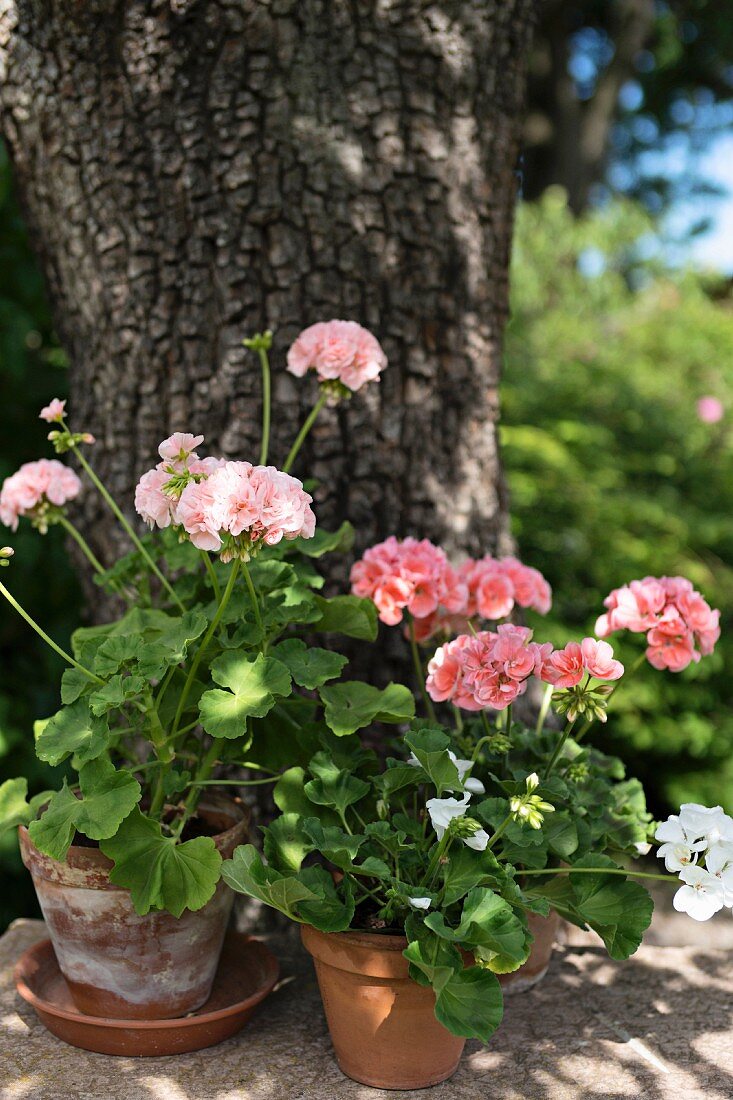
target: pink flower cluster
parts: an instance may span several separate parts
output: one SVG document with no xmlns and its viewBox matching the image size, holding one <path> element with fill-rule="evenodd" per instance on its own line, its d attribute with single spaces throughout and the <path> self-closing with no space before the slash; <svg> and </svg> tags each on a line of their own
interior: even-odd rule
<svg viewBox="0 0 733 1100">
<path fill-rule="evenodd" d="M 287 370 L 301 378 L 310 368 L 316 371 L 319 382 L 338 381 L 352 391 L 358 391 L 367 381 L 378 380 L 380 372 L 387 366 L 387 359 L 377 339 L 365 328 L 353 321 L 334 320 L 313 324 L 300 333 L 287 353 Z"/>
<path fill-rule="evenodd" d="M 183 529 L 197 548 L 207 551 L 220 551 L 223 561 L 238 556 L 246 560 L 253 547 L 261 543 L 272 545 L 283 539 L 311 538 L 315 530 L 315 517 L 310 507 L 312 499 L 299 480 L 270 466 L 254 466 L 248 462 L 199 457 L 193 448 L 203 442 L 203 437 L 178 432 L 160 445 L 161 463 L 141 477 L 135 492 L 135 509 L 149 525 L 163 528 L 172 525 Z"/>
<path fill-rule="evenodd" d="M 54 459 L 43 459 L 23 464 L 18 471 L 6 479 L 0 491 L 0 519 L 4 525 L 17 530 L 19 516 L 33 516 L 40 507 L 49 504 L 59 507 L 76 497 L 81 489 L 80 479 L 71 469 Z"/>
<path fill-rule="evenodd" d="M 624 629 L 646 634 L 647 644 L 646 656 L 653 667 L 678 672 L 705 655 L 711 654 L 720 635 L 719 610 L 714 610 L 684 577 L 647 577 L 613 590 L 603 602 L 608 611 L 597 619 L 595 631 L 599 637 L 604 637 L 617 630 Z"/>
<path fill-rule="evenodd" d="M 525 608 L 531 608 L 544 615 L 550 610 L 552 599 L 551 587 L 539 571 L 522 563 L 514 557 L 496 559 L 488 555 L 475 561 L 469 560 L 460 568 L 460 575 L 466 582 L 468 589 L 468 601 L 465 611 L 466 617 L 471 618 L 477 615 L 482 619 L 494 621 L 507 617 L 511 612 L 515 604 Z"/>
<path fill-rule="evenodd" d="M 400 540 L 393 536 L 368 549 L 360 560 L 353 565 L 350 576 L 352 593 L 360 597 L 372 599 L 378 610 L 380 620 L 389 625 L 401 623 L 405 610 L 416 620 L 425 619 L 443 609 L 451 614 L 459 614 L 465 606 L 468 596 L 467 587 L 450 564 L 444 552 L 428 540 L 417 540 L 411 537 Z"/>
<path fill-rule="evenodd" d="M 586 674 L 601 680 L 617 680 L 623 673 L 623 666 L 613 658 L 611 645 L 587 637 L 582 643 L 569 643 L 563 650 L 553 651 L 551 643 L 538 644 L 532 641 L 532 630 L 511 624 L 501 624 L 495 632 L 484 631 L 474 635 L 461 635 L 440 647 L 429 662 L 426 689 L 435 702 L 450 701 L 462 709 L 473 711 L 489 708 L 502 711 L 526 690 L 528 680 L 534 676 L 559 688 L 576 686 Z"/>
<path fill-rule="evenodd" d="M 452 634 L 466 629 L 468 621 L 475 617 L 493 621 L 508 617 L 516 604 L 546 613 L 551 605 L 551 588 L 541 574 L 512 557 L 499 560 L 488 556 L 478 560 L 468 560 L 457 570 L 452 567 L 443 551 L 427 540 L 390 538 L 366 551 L 351 571 L 352 592 L 356 595 L 372 599 L 383 622 L 392 625 L 401 622 L 405 608 L 413 618 L 416 639 L 421 642 L 440 633 Z"/>
</svg>

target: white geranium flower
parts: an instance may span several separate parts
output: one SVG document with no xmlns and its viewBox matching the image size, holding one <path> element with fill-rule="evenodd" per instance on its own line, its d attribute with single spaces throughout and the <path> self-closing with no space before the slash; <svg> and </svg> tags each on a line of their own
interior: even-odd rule
<svg viewBox="0 0 733 1100">
<path fill-rule="evenodd" d="M 430 816 L 433 827 L 439 840 L 443 837 L 446 829 L 453 819 L 464 816 L 471 796 L 469 792 L 465 792 L 461 800 L 452 797 L 442 798 L 433 798 L 427 801 L 426 805 Z"/>
<path fill-rule="evenodd" d="M 705 855 L 705 868 L 714 875 L 723 885 L 724 906 L 733 907 L 733 842 L 722 842 L 712 846 Z"/>
<path fill-rule="evenodd" d="M 410 897 L 407 899 L 409 905 L 413 908 L 419 910 L 426 910 L 430 908 L 431 900 L 429 897 Z"/>
<path fill-rule="evenodd" d="M 472 835 L 463 839 L 464 843 L 469 847 L 477 851 L 484 851 L 486 848 L 490 838 L 488 833 L 484 829 L 479 829 Z"/>
<path fill-rule="evenodd" d="M 659 847 L 656 854 L 658 858 L 664 859 L 667 870 L 677 872 L 697 862 L 698 854 L 708 846 L 705 839 L 695 840 L 693 835 L 688 833 L 683 826 L 681 818 L 676 815 L 671 815 L 668 820 L 660 824 L 655 833 L 655 839 L 662 842 Z M 691 822 L 695 828 L 699 827 L 699 818 L 692 818 Z"/>
<path fill-rule="evenodd" d="M 694 865 L 697 861 L 698 853 L 692 850 L 690 846 L 684 843 L 679 843 L 667 842 L 660 845 L 656 853 L 658 858 L 663 858 L 665 862 L 665 866 L 668 871 L 675 872 L 682 871 L 686 866 Z"/>
<path fill-rule="evenodd" d="M 693 803 L 686 803 L 680 807 L 679 822 L 689 841 L 705 840 L 708 846 L 724 841 L 733 842 L 733 819 L 726 814 L 720 806 L 709 808 Z"/>
<path fill-rule="evenodd" d="M 676 893 L 673 900 L 674 907 L 677 911 L 686 913 L 697 921 L 705 921 L 709 919 L 724 906 L 724 886 L 720 879 L 710 872 L 699 866 L 691 866 L 682 870 L 679 877 L 684 884 Z"/>
<path fill-rule="evenodd" d="M 481 794 L 485 793 L 485 785 L 478 779 L 471 777 L 465 778 L 472 767 L 474 762 L 466 759 L 458 758 L 452 750 L 448 750 L 448 755 L 457 770 L 462 790 L 468 791 L 472 794 Z M 411 752 L 407 760 L 407 764 L 414 767 L 420 767 L 421 765 L 414 752 Z M 449 790 L 452 788 L 445 788 Z"/>
</svg>

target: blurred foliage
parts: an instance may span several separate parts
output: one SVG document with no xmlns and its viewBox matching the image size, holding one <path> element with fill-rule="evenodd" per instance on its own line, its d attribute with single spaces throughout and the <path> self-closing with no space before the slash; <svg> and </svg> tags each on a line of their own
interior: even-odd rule
<svg viewBox="0 0 733 1100">
<path fill-rule="evenodd" d="M 540 6 L 538 24 L 529 61 L 527 122 L 525 134 L 524 187 L 527 198 L 535 200 L 551 184 L 561 184 L 569 190 L 571 205 L 576 212 L 612 192 L 640 199 L 648 209 L 658 213 L 673 202 L 715 189 L 702 172 L 697 155 L 730 128 L 733 117 L 733 22 L 729 7 L 718 0 L 658 0 L 643 4 L 633 0 L 548 0 Z"/>
<path fill-rule="evenodd" d="M 501 433 L 504 461 L 510 483 L 513 526 L 523 560 L 542 570 L 554 588 L 554 606 L 540 633 L 561 644 L 570 628 L 578 636 L 591 632 L 609 589 L 648 574 L 683 574 L 722 612 L 722 637 L 714 655 L 680 674 L 660 673 L 645 664 L 614 698 L 608 728 L 597 731 L 594 739 L 601 749 L 621 755 L 647 788 L 652 807 L 659 812 L 688 798 L 733 809 L 733 685 L 729 670 L 733 661 L 733 300 L 730 285 L 695 272 L 669 273 L 656 259 L 647 259 L 653 226 L 644 211 L 626 200 L 576 220 L 568 211 L 563 191 L 550 189 L 541 202 L 520 208 L 512 271 L 512 319 L 508 330 Z M 719 424 L 702 424 L 695 411 L 698 397 L 709 394 L 721 399 L 727 414 Z M 613 635 L 610 640 L 629 664 L 644 649 L 641 635 Z"/>
<path fill-rule="evenodd" d="M 6 155 L 0 146 L 0 403 L 4 419 L 3 443 L 0 452 L 0 481 L 23 462 L 52 454 L 45 438 L 49 427 L 37 418 L 39 409 L 54 395 L 64 396 L 67 380 L 62 355 L 54 339 L 43 284 L 10 188 L 10 173 Z M 34 792 L 47 788 L 52 770 L 38 761 L 33 750 L 32 721 L 57 709 L 61 663 L 3 600 L 0 609 L 0 780 L 25 773 Z M 16 553 L 10 568 L 4 570 L 2 580 L 57 641 L 66 642 L 78 618 L 80 595 L 58 528 L 42 538 L 27 525 L 15 532 L 3 531 L 2 542 L 13 546 Z M 0 844 L 0 931 L 12 917 L 37 913 L 34 891 L 19 858 L 15 836 L 9 835 Z"/>
</svg>

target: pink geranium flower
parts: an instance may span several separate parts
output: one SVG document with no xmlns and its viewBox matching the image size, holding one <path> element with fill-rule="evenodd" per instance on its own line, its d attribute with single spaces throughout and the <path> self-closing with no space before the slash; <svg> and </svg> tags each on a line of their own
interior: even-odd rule
<svg viewBox="0 0 733 1100">
<path fill-rule="evenodd" d="M 717 397 L 706 395 L 698 399 L 696 407 L 698 418 L 703 422 L 709 424 L 715 424 L 722 420 L 725 412 L 723 404 Z"/>
<path fill-rule="evenodd" d="M 81 482 L 74 472 L 56 459 L 43 459 L 23 464 L 16 473 L 6 479 L 0 491 L 0 521 L 16 531 L 19 517 L 26 516 L 35 520 L 47 505 L 62 506 L 77 496 L 81 489 Z"/>
<path fill-rule="evenodd" d="M 647 635 L 647 658 L 655 668 L 678 672 L 712 652 L 720 636 L 719 611 L 713 610 L 687 578 L 676 576 L 657 578 L 649 577 L 631 582 L 611 592 L 604 602 L 608 611 L 597 620 L 595 629 L 598 636 L 604 637 L 617 630 L 624 629 Z"/>
<path fill-rule="evenodd" d="M 538 571 L 525 566 L 515 558 L 497 559 L 487 556 L 477 561 L 469 560 L 457 570 L 451 566 L 444 552 L 428 540 L 397 539 L 393 536 L 367 550 L 351 571 L 352 593 L 373 600 L 383 622 L 393 626 L 402 621 L 404 611 L 409 612 L 416 639 L 421 643 L 438 634 L 448 635 L 465 632 L 471 619 L 478 618 L 494 621 L 507 618 L 517 604 L 546 613 L 551 603 L 551 588 Z"/>
<path fill-rule="evenodd" d="M 56 422 L 61 422 L 65 414 L 66 401 L 54 397 L 51 402 L 40 411 L 39 418 L 51 423 Z"/>
<path fill-rule="evenodd" d="M 473 711 L 489 707 L 496 710 L 503 710 L 525 691 L 530 677 L 539 675 L 544 659 L 548 659 L 551 646 L 547 645 L 541 647 L 531 641 L 532 632 L 526 628 L 503 623 L 496 632 L 483 631 L 475 635 L 461 635 L 439 647 L 429 663 L 426 687 L 431 698 L 437 702 L 450 700 L 454 705 L 462 709 Z"/>
<path fill-rule="evenodd" d="M 387 365 L 387 359 L 377 339 L 365 328 L 353 321 L 332 320 L 328 322 L 319 322 L 308 327 L 299 335 L 289 350 L 287 357 L 287 370 L 301 378 L 309 369 L 316 372 L 319 382 L 338 381 L 354 392 L 370 381 L 377 381 L 381 372 Z"/>
<path fill-rule="evenodd" d="M 160 445 L 161 463 L 141 477 L 135 492 L 135 508 L 150 526 L 166 527 L 172 525 L 184 532 L 198 549 L 221 553 L 222 561 L 237 557 L 246 561 L 259 544 L 273 545 L 284 539 L 311 538 L 315 530 L 315 517 L 310 507 L 312 500 L 298 479 L 274 468 L 210 457 L 201 458 L 194 449 L 203 442 L 203 437 L 185 433 L 176 433 Z"/>
</svg>

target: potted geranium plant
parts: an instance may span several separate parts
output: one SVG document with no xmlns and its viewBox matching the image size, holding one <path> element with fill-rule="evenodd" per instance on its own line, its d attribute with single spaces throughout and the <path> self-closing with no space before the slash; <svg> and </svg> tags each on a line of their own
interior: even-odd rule
<svg viewBox="0 0 733 1100">
<path fill-rule="evenodd" d="M 548 764 L 558 811 L 540 832 L 525 832 L 522 844 L 515 825 L 503 837 L 507 855 L 519 867 L 537 869 L 594 852 L 625 861 L 649 850 L 650 819 L 640 781 L 626 777 L 624 763 L 583 742 L 594 721 L 606 722 L 606 710 L 620 682 L 623 669 L 606 642 L 589 638 L 556 651 L 547 643 L 536 647 L 528 630 L 509 621 L 521 608 L 545 615 L 551 607 L 552 591 L 544 576 L 513 557 L 470 559 L 453 569 L 444 551 L 425 540 L 391 538 L 367 550 L 351 570 L 352 592 L 372 600 L 383 623 L 401 627 L 410 644 L 426 717 L 441 713 L 451 725 L 458 750 L 473 760 L 472 774 L 484 781 L 490 793 L 500 794 L 496 784 L 511 783 Z M 654 668 L 678 672 L 712 652 L 720 633 L 719 616 L 684 577 L 646 578 L 613 590 L 605 602 L 608 609 L 595 623 L 598 639 L 623 628 L 646 634 L 647 647 L 623 678 L 626 682 L 647 659 Z M 520 991 L 530 988 L 546 972 L 562 910 L 559 900 L 547 917 L 530 915 L 534 943 L 527 963 L 502 980 L 506 990 Z M 547 686 L 530 728 L 517 717 L 518 710 L 526 716 L 530 707 L 515 707 L 536 674 Z M 562 737 L 558 740 L 552 708 L 568 720 Z"/>
<path fill-rule="evenodd" d="M 0 825 L 19 826 L 23 858 L 31 872 L 62 972 L 80 1010 L 105 1017 L 162 1018 L 185 1014 L 207 1000 L 233 898 L 221 875 L 222 862 L 247 835 L 247 809 L 224 795 L 230 787 L 273 782 L 284 765 L 295 764 L 321 729 L 408 720 L 415 710 L 409 689 L 394 684 L 382 690 L 357 682 L 339 683 L 326 703 L 324 685 L 339 678 L 347 659 L 329 649 L 306 645 L 301 632 L 341 633 L 367 641 L 376 635 L 373 605 L 352 596 L 322 597 L 313 558 L 351 545 L 348 524 L 334 535 L 316 530 L 310 495 L 289 471 L 319 410 L 377 377 L 386 361 L 376 338 L 351 321 L 311 325 L 291 349 L 288 366 L 297 375 L 312 367 L 319 375 L 321 391 L 281 470 L 268 465 L 270 333 L 245 341 L 261 358 L 264 385 L 263 440 L 258 464 L 199 455 L 203 437 L 178 432 L 160 444 L 158 465 L 141 476 L 135 495 L 136 510 L 155 532 L 141 539 L 98 477 L 84 452 L 94 437 L 68 427 L 64 402 L 55 399 L 40 413 L 53 427 L 49 437 L 60 455 L 69 451 L 129 535 L 134 550 L 109 568 L 103 568 L 68 515 L 66 506 L 83 488 L 79 477 L 57 459 L 28 464 L 6 481 L 0 494 L 0 520 L 14 528 L 23 516 L 42 533 L 57 523 L 73 536 L 90 561 L 100 585 L 127 602 L 127 610 L 113 621 L 76 630 L 69 653 L 51 639 L 1 583 L 0 592 L 68 665 L 61 681 L 61 710 L 36 725 L 36 751 L 39 759 L 62 768 L 60 788 L 28 799 L 25 779 L 10 779 L 0 787 Z M 0 560 L 7 567 L 13 550 L 3 548 Z M 214 774 L 225 764 L 230 779 Z M 321 686 L 324 702 L 311 694 Z"/>
</svg>

